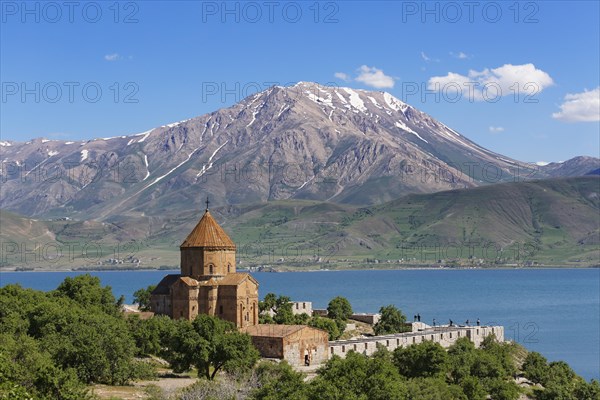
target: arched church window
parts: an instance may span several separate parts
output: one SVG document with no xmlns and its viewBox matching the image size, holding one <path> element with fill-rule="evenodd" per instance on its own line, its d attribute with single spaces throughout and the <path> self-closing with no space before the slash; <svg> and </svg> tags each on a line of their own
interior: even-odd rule
<svg viewBox="0 0 600 400">
<path fill-rule="evenodd" d="M 213 264 L 209 264 L 209 274 L 211 274 L 211 276 L 214 272 L 214 266 Z"/>
<path fill-rule="evenodd" d="M 227 272 L 230 273 L 231 271 L 231 266 L 229 263 L 227 266 Z"/>
</svg>

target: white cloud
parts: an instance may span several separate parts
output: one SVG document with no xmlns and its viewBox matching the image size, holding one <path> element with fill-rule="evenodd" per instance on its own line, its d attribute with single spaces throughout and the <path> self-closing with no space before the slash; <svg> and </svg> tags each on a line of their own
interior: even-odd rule
<svg viewBox="0 0 600 400">
<path fill-rule="evenodd" d="M 489 129 L 490 132 L 493 133 L 499 133 L 504 131 L 505 130 L 504 127 L 499 126 L 495 127 L 496 126 L 490 126 Z"/>
<path fill-rule="evenodd" d="M 426 62 L 440 62 L 440 60 L 439 59 L 435 59 L 430 57 L 422 51 L 421 52 L 421 58 Z"/>
<path fill-rule="evenodd" d="M 595 122 L 600 121 L 600 86 L 595 89 L 590 91 L 585 91 L 581 93 L 569 94 L 565 96 L 563 104 L 560 105 L 561 111 L 552 114 L 553 118 L 569 122 Z"/>
<path fill-rule="evenodd" d="M 430 78 L 428 82 L 428 89 L 444 93 L 453 92 L 462 92 L 469 100 L 488 101 L 497 100 L 501 97 L 518 94 L 521 99 L 525 96 L 534 97 L 546 88 L 554 84 L 549 74 L 536 68 L 532 63 L 518 65 L 506 64 L 500 67 L 491 69 L 487 68 L 481 71 L 469 70 L 466 75 L 450 72 L 444 76 L 435 76 Z"/>
<path fill-rule="evenodd" d="M 355 79 L 356 81 L 364 83 L 365 85 L 373 87 L 378 89 L 385 88 L 393 88 L 395 83 L 394 79 L 390 76 L 385 75 L 383 71 L 374 67 L 370 67 L 363 65 L 358 69 L 359 75 Z"/>
<path fill-rule="evenodd" d="M 116 61 L 120 59 L 122 57 L 117 53 L 111 53 L 113 54 L 108 54 L 104 56 L 104 59 L 107 61 Z"/>
<path fill-rule="evenodd" d="M 452 56 L 459 59 L 467 59 L 471 57 L 465 53 L 461 51 L 461 52 L 456 53 L 452 52 L 448 53 Z"/>
<path fill-rule="evenodd" d="M 465 85 L 471 80 L 467 77 L 456 73 L 450 72 L 445 76 L 435 76 L 430 78 L 428 82 L 428 88 L 431 90 L 435 90 L 437 87 L 440 90 L 444 89 L 450 91 L 458 91 L 463 92 Z"/>
<path fill-rule="evenodd" d="M 345 73 L 341 72 L 336 72 L 335 74 L 334 72 L 334 77 L 335 77 L 344 81 L 347 82 L 351 80 L 349 75 Z"/>
</svg>

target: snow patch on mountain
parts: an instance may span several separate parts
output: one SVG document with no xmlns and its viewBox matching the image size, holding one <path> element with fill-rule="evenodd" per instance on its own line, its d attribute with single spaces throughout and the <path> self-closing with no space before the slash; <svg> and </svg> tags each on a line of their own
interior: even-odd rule
<svg viewBox="0 0 600 400">
<path fill-rule="evenodd" d="M 256 116 L 258 113 L 256 107 L 252 113 L 252 119 L 246 126 L 246 128 L 248 128 L 255 122 L 256 118 Z M 211 130 L 211 136 L 212 134 L 212 128 Z"/>
<path fill-rule="evenodd" d="M 88 158 L 89 152 L 87 149 L 85 149 L 80 152 L 81 153 L 81 157 L 80 162 L 82 162 L 86 160 Z"/>
<path fill-rule="evenodd" d="M 278 114 L 276 117 L 278 119 L 283 113 L 289 109 L 289 107 L 285 104 L 283 105 L 282 105 Z"/>
<path fill-rule="evenodd" d="M 415 135 L 421 140 L 427 143 L 429 143 L 428 141 L 423 138 L 416 132 L 409 127 L 404 123 L 401 121 L 397 121 L 399 122 L 395 122 L 395 126 L 403 130 L 413 134 Z"/>
<path fill-rule="evenodd" d="M 377 107 L 381 109 L 382 108 L 374 97 L 370 96 L 367 96 L 370 101 Z"/>
<path fill-rule="evenodd" d="M 122 139 L 128 137 L 126 136 L 116 136 L 114 137 L 102 138 L 98 140 L 102 140 L 106 141 L 120 138 Z"/>
<path fill-rule="evenodd" d="M 215 150 L 209 158 L 208 163 L 203 165 L 202 170 L 198 173 L 196 177 L 198 178 L 205 174 L 211 167 L 212 169 L 213 164 L 212 160 L 219 150 L 227 144 L 229 140 L 225 142 Z"/>
<path fill-rule="evenodd" d="M 153 130 L 154 130 L 154 128 L 147 131 L 134 135 L 135 136 L 144 136 L 136 143 L 141 143 L 145 141 Z"/>
<path fill-rule="evenodd" d="M 312 101 L 319 105 L 324 104 L 331 107 L 334 107 L 332 101 L 331 94 L 328 93 L 328 98 L 320 97 L 309 91 L 306 91 L 307 97 Z"/>
<path fill-rule="evenodd" d="M 342 103 L 342 104 L 347 105 L 347 101 L 340 93 L 336 91 L 335 93 L 339 99 Z"/>
<path fill-rule="evenodd" d="M 368 110 L 367 109 L 364 104 L 358 93 L 353 90 L 349 88 L 343 88 L 344 91 L 349 94 L 350 98 L 349 96 L 350 103 L 353 107 L 359 110 L 364 112 Z"/>
<path fill-rule="evenodd" d="M 148 166 L 149 166 L 148 159 L 147 155 L 145 153 L 144 156 L 144 160 L 145 166 L 147 170 L 147 173 L 144 179 L 143 178 L 144 182 L 150 175 L 150 172 Z"/>
<path fill-rule="evenodd" d="M 445 129 L 449 131 L 457 136 L 462 136 L 459 133 L 445 125 L 443 125 Z"/>
<path fill-rule="evenodd" d="M 404 113 L 409 106 L 405 103 L 396 98 L 390 94 L 386 92 L 383 92 L 383 96 L 384 100 L 388 106 L 390 108 L 396 111 L 400 111 Z"/>
<path fill-rule="evenodd" d="M 179 125 L 188 121 L 189 121 L 189 119 L 185 119 L 187 120 L 184 120 L 176 122 L 161 126 L 162 127 L 171 128 Z"/>
<path fill-rule="evenodd" d="M 180 167 L 188 161 L 189 161 L 191 157 L 199 148 L 197 148 L 188 155 L 187 159 L 186 159 L 170 170 L 170 171 L 163 175 L 159 177 L 155 178 L 155 180 L 143 189 L 142 190 L 148 189 L 150 187 L 157 183 L 164 178 L 169 175 Z M 138 194 L 142 191 L 140 191 L 135 194 Z"/>
<path fill-rule="evenodd" d="M 303 183 L 297 190 L 301 190 L 301 189 L 315 178 L 315 176 L 312 177 Z"/>
</svg>

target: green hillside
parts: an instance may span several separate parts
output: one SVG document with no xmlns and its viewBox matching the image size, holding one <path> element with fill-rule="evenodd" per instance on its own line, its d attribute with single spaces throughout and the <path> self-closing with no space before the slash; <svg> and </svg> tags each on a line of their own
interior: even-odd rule
<svg viewBox="0 0 600 400">
<path fill-rule="evenodd" d="M 237 243 L 240 266 L 268 265 L 282 269 L 389 267 L 416 265 L 487 266 L 524 265 L 591 266 L 600 264 L 600 177 L 585 177 L 499 184 L 477 188 L 407 196 L 378 206 L 363 208 L 324 202 L 293 200 L 213 208 L 212 213 Z M 115 215 L 104 221 L 34 221 L 3 212 L 1 216 L 3 243 L 18 237 L 22 242 L 41 235 L 59 243 L 74 243 L 103 251 L 100 257 L 77 254 L 67 264 L 40 262 L 39 267 L 68 268 L 99 265 L 107 268 L 106 258 L 122 259 L 124 263 L 111 266 L 116 268 L 178 266 L 178 246 L 201 216 L 201 211 L 192 210 L 174 215 L 149 216 L 139 215 Z M 15 258 L 2 256 L 4 267 L 16 267 Z"/>
</svg>

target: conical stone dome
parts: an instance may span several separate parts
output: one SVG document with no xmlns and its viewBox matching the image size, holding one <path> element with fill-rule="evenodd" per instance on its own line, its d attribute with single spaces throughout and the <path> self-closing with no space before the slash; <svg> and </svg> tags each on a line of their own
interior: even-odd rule
<svg viewBox="0 0 600 400">
<path fill-rule="evenodd" d="M 212 216 L 207 209 L 206 212 L 192 231 L 187 237 L 181 245 L 180 248 L 203 248 L 231 250 L 237 249 L 234 243 Z"/>
</svg>

